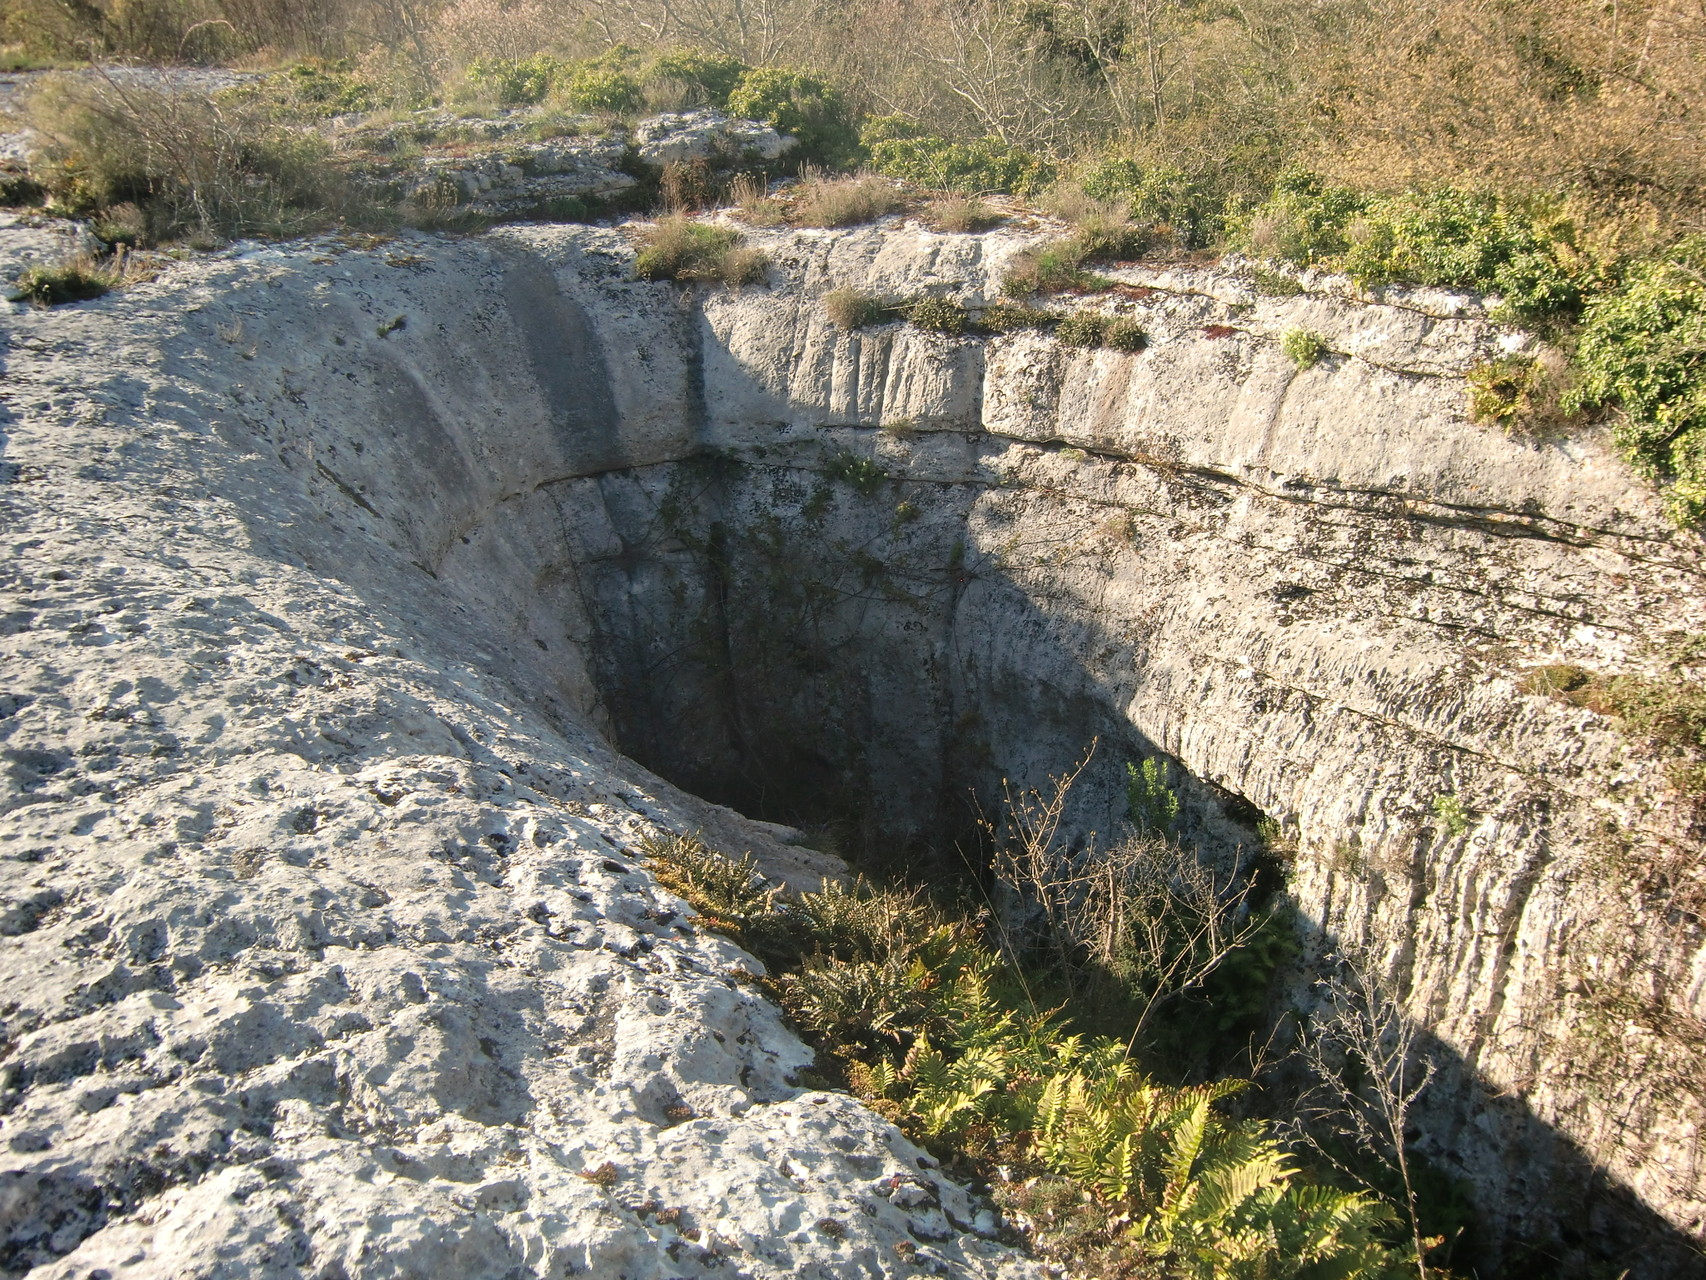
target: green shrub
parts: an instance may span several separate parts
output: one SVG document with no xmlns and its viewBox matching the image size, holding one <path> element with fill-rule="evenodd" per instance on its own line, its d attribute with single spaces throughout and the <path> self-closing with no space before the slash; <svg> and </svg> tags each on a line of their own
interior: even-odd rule
<svg viewBox="0 0 1706 1280">
<path fill-rule="evenodd" d="M 359 75 L 347 60 L 332 61 L 311 61 L 294 64 L 278 75 L 267 77 L 264 92 L 271 94 L 283 93 L 302 114 L 323 117 L 374 111 L 384 104 L 385 96 L 379 86 Z"/>
<path fill-rule="evenodd" d="M 851 288 L 839 288 L 826 294 L 823 299 L 825 311 L 832 323 L 845 330 L 852 330 L 886 322 L 896 318 L 896 308 L 883 300 Z"/>
<path fill-rule="evenodd" d="M 1212 244 L 1223 229 L 1224 198 L 1201 182 L 1190 178 L 1178 167 L 1164 164 L 1147 166 L 1129 158 L 1113 158 L 1100 161 L 1080 176 L 1079 183 L 1086 195 L 1098 200 L 1124 202 L 1132 219 L 1153 226 L 1158 234 L 1172 233 L 1179 243 L 1197 249 Z"/>
<path fill-rule="evenodd" d="M 1288 274 L 1257 266 L 1251 272 L 1251 280 L 1257 292 L 1265 296 L 1276 297 L 1285 297 L 1296 296 L 1304 292 L 1304 285 L 1296 278 Z"/>
<path fill-rule="evenodd" d="M 1152 831 L 1165 835 L 1172 831 L 1180 811 L 1180 798 L 1171 784 L 1170 774 L 1166 761 L 1156 755 L 1142 759 L 1141 765 L 1127 762 L 1127 818 L 1141 831 Z"/>
<path fill-rule="evenodd" d="M 579 110 L 627 114 L 638 110 L 643 100 L 642 88 L 637 78 L 625 69 L 602 65 L 584 64 L 572 69 L 567 78 L 565 97 L 569 105 Z"/>
<path fill-rule="evenodd" d="M 1349 247 L 1346 233 L 1350 223 L 1364 211 L 1368 197 L 1349 189 L 1325 184 L 1313 173 L 1293 170 L 1279 177 L 1269 198 L 1259 206 L 1232 219 L 1228 235 L 1232 245 L 1260 258 L 1305 265 L 1332 262 Z"/>
<path fill-rule="evenodd" d="M 1329 351 L 1325 339 L 1313 330 L 1292 329 L 1283 333 L 1280 344 L 1283 352 L 1300 370 L 1306 370 L 1314 366 Z"/>
<path fill-rule="evenodd" d="M 1070 290 L 1085 292 L 1101 291 L 1112 287 L 1113 282 L 1099 275 L 1085 271 L 1080 264 L 1079 246 L 1075 240 L 1062 240 L 1035 250 L 1028 250 L 1014 256 L 1002 281 L 1002 292 L 1010 297 L 1023 298 L 1037 293 Z"/>
<path fill-rule="evenodd" d="M 695 49 L 681 49 L 658 55 L 646 68 L 645 79 L 648 85 L 661 80 L 675 81 L 688 86 L 702 94 L 706 105 L 719 110 L 726 108 L 731 94 L 741 78 L 750 68 L 738 59 Z"/>
<path fill-rule="evenodd" d="M 861 133 L 861 141 L 869 153 L 873 167 L 884 174 L 936 190 L 970 193 L 1001 192 L 1025 195 L 1041 190 L 1054 177 L 1054 167 L 1039 157 L 989 137 L 960 143 L 923 132 L 903 117 L 888 116 L 868 121 Z"/>
<path fill-rule="evenodd" d="M 1087 219 L 1073 235 L 1015 256 L 1003 280 L 1002 293 L 1015 297 L 1060 290 L 1099 291 L 1111 288 L 1114 282 L 1083 269 L 1086 263 L 1128 260 L 1142 255 L 1148 243 L 1147 231 L 1121 219 L 1096 217 Z"/>
<path fill-rule="evenodd" d="M 1074 1035 L 1055 1014 L 1039 1013 L 1025 996 L 1028 983 L 970 925 L 928 904 L 919 894 L 859 884 L 787 901 L 763 884 L 749 858 L 728 860 L 695 841 L 672 838 L 645 844 L 651 865 L 665 886 L 684 895 L 709 925 L 769 946 L 770 986 L 794 1022 L 819 1046 L 822 1067 L 840 1072 L 858 1094 L 937 1154 L 1003 1174 L 996 1192 L 1008 1208 L 1035 1215 L 1043 1253 L 1097 1274 L 1164 1274 L 1207 1280 L 1262 1276 L 1285 1280 L 1383 1280 L 1400 1274 L 1405 1255 L 1383 1243 L 1392 1215 L 1372 1198 L 1306 1183 L 1263 1122 L 1227 1116 L 1221 1106 L 1244 1082 L 1172 1087 L 1143 1076 L 1119 1041 Z M 1096 1220 L 1098 1229 L 1078 1233 L 1052 1229 L 1059 1216 L 1037 1212 L 1041 1197 L 1058 1186 L 1060 1203 Z"/>
<path fill-rule="evenodd" d="M 1535 358 L 1518 355 L 1508 355 L 1478 362 L 1468 371 L 1469 415 L 1473 422 L 1498 425 L 1510 431 L 1530 415 L 1539 367 Z"/>
<path fill-rule="evenodd" d="M 1233 230 L 1234 244 L 1255 255 L 1304 265 L 1321 264 L 1344 271 L 1365 288 L 1404 282 L 1500 294 L 1503 317 L 1528 322 L 1574 315 L 1597 279 L 1595 266 L 1576 248 L 1574 227 L 1550 212 L 1516 207 L 1494 195 L 1445 188 L 1375 197 L 1323 184 L 1309 174 L 1293 173 L 1279 180 L 1270 199 L 1238 220 Z"/>
<path fill-rule="evenodd" d="M 1069 346 L 1087 348 L 1096 348 L 1102 346 L 1109 324 L 1109 317 L 1093 311 L 1080 311 L 1068 315 L 1061 320 L 1055 328 L 1055 336 L 1063 343 Z"/>
<path fill-rule="evenodd" d="M 1622 287 L 1593 298 L 1586 307 L 1576 357 L 1581 382 L 1565 396 L 1565 409 L 1591 409 L 1615 403 L 1625 414 L 1614 429 L 1614 438 L 1626 457 L 1643 475 L 1669 483 L 1667 497 L 1674 517 L 1683 524 L 1697 524 L 1706 514 L 1706 319 L 1706 235 L 1682 239 L 1666 253 L 1629 266 Z"/>
<path fill-rule="evenodd" d="M 465 73 L 469 83 L 488 93 L 504 106 L 533 105 L 542 102 L 551 91 L 554 78 L 564 70 L 564 63 L 547 55 L 536 55 L 526 59 L 479 58 L 470 63 Z"/>
<path fill-rule="evenodd" d="M 968 314 L 964 308 L 950 299 L 934 297 L 925 297 L 914 302 L 908 310 L 908 320 L 915 327 L 926 331 L 952 336 L 962 335 L 968 327 Z"/>
<path fill-rule="evenodd" d="M 767 273 L 768 261 L 761 252 L 741 247 L 742 236 L 732 229 L 695 222 L 682 214 L 663 218 L 644 234 L 641 251 L 636 255 L 635 272 L 638 279 L 715 282 L 734 285 L 762 282 Z"/>
<path fill-rule="evenodd" d="M 859 142 L 851 111 L 839 90 L 820 79 L 799 71 L 777 68 L 756 68 L 743 73 L 728 96 L 727 109 L 734 116 L 761 121 L 799 139 L 795 159 L 840 168 L 852 164 L 859 156 Z"/>
</svg>

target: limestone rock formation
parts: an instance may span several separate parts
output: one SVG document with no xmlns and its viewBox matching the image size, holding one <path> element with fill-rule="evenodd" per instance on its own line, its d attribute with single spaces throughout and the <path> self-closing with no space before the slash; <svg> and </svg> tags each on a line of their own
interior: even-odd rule
<svg viewBox="0 0 1706 1280">
<path fill-rule="evenodd" d="M 92 304 L 5 316 L 4 611 L 0 611 L 6 1029 L 1 1267 L 46 1276 L 524 1274 L 897 1274 L 897 1241 L 954 1275 L 1033 1272 L 899 1134 L 850 1100 L 789 1084 L 808 1055 L 743 977 L 757 963 L 696 928 L 632 855 L 642 831 L 691 829 L 822 875 L 785 829 L 753 825 L 687 791 L 773 816 L 860 804 L 889 840 L 932 839 L 974 789 L 1057 770 L 1101 737 L 1073 822 L 1109 830 L 1126 759 L 1163 751 L 1190 771 L 1188 830 L 1208 848 L 1247 844 L 1265 814 L 1296 843 L 1289 881 L 1312 953 L 1363 948 L 1394 977 L 1444 1071 L 1418 1136 L 1430 1159 L 1478 1188 L 1494 1257 L 1525 1246 L 1681 1275 L 1706 1211 L 1694 1042 L 1674 1028 L 1706 1017 L 1706 949 L 1690 914 L 1687 821 L 1658 764 L 1592 712 L 1521 691 L 1523 670 L 1547 660 L 1639 669 L 1654 626 L 1706 630 L 1700 551 L 1593 431 L 1520 438 L 1466 420 L 1462 377 L 1474 362 L 1532 341 L 1491 324 L 1473 299 L 1423 291 L 1360 299 L 1329 279 L 1269 297 L 1239 265 L 1122 267 L 1113 294 L 1069 303 L 1132 315 L 1151 335 L 1142 353 L 1074 350 L 1041 333 L 949 338 L 895 324 L 842 333 L 818 301 L 830 287 L 991 302 L 1006 261 L 1043 231 L 941 236 L 894 222 L 867 230 L 747 233 L 772 259 L 768 285 L 731 292 L 635 282 L 624 229 L 513 227 L 474 238 L 234 247 Z M 1300 372 L 1279 345 L 1294 328 L 1322 334 L 1327 356 Z"/>
</svg>

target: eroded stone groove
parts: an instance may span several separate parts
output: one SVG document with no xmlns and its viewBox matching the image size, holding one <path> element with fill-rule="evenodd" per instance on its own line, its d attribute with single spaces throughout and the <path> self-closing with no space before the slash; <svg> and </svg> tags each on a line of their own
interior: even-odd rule
<svg viewBox="0 0 1706 1280">
<path fill-rule="evenodd" d="M 704 1187 L 703 1223 L 752 1274 L 805 1274 L 916 1226 L 963 1272 L 1018 1266 L 960 1227 L 940 1186 L 945 1226 L 883 1216 L 836 1246 L 800 1225 L 870 1198 L 866 1166 L 823 1167 L 823 1205 L 780 1183 L 735 1197 L 747 1160 L 849 1136 L 902 1165 L 916 1158 L 857 1107 L 796 1096 L 785 1075 L 799 1049 L 757 1000 L 717 979 L 736 959 L 681 925 L 624 850 L 645 823 L 695 827 L 800 864 L 806 854 L 653 778 L 599 741 L 615 741 L 683 787 L 790 820 L 862 810 L 889 839 L 937 842 L 968 789 L 1057 770 L 1102 738 L 1077 824 L 1107 830 L 1125 758 L 1159 749 L 1203 782 L 1193 821 L 1207 842 L 1249 838 L 1214 797 L 1240 797 L 1297 835 L 1289 882 L 1317 949 L 1365 946 L 1393 972 L 1446 1069 L 1420 1145 L 1488 1206 L 1488 1256 L 1610 1257 L 1679 1275 L 1706 1208 L 1697 1159 L 1700 1098 L 1680 1020 L 1706 1015 L 1698 918 L 1661 909 L 1606 859 L 1608 817 L 1633 860 L 1691 847 L 1658 768 L 1587 712 L 1518 692 L 1525 664 L 1639 665 L 1651 621 L 1704 630 L 1698 549 L 1594 438 L 1516 441 L 1462 419 L 1461 372 L 1508 341 L 1461 299 L 1261 298 L 1230 269 L 1127 269 L 1152 346 L 1141 355 L 1072 352 L 1039 335 L 951 340 L 898 327 L 838 334 L 816 301 L 832 285 L 984 299 L 1024 235 L 938 236 L 902 229 L 758 236 L 776 263 L 771 288 L 697 296 L 632 281 L 620 231 L 516 228 L 394 252 L 268 248 L 195 264 L 95 306 L 9 317 L 5 497 L 12 512 L 7 851 L 25 871 L 3 918 L 21 920 L 8 1123 L 26 1139 L 13 1260 L 139 1275 L 243 1231 L 366 1276 L 340 1188 L 357 1183 L 420 1227 L 408 1245 L 428 1268 L 589 1266 L 637 1276 L 714 1266 L 634 1206 Z M 1322 332 L 1335 355 L 1298 374 L 1276 341 L 1296 326 Z M 636 1180 L 632 1197 L 577 1177 L 607 1158 Z M 655 1123 L 677 1096 L 705 1118 L 675 1129 Z M 162 1234 L 191 1219 L 210 1225 L 181 1247 Z M 1460 831 L 1438 818 L 1441 795 L 1470 815 Z"/>
</svg>

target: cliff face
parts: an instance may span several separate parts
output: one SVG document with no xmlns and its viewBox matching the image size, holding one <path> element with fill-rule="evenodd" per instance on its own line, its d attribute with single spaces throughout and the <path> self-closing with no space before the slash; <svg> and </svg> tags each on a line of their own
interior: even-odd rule
<svg viewBox="0 0 1706 1280">
<path fill-rule="evenodd" d="M 1262 297 L 1235 268 L 1127 268 L 1108 307 L 1139 315 L 1152 340 L 1143 353 L 1080 352 L 1034 332 L 982 339 L 829 327 L 818 299 L 833 286 L 984 301 L 1027 232 L 954 237 L 894 228 L 753 235 L 774 260 L 770 287 L 697 295 L 635 281 L 620 231 L 521 227 L 477 238 L 261 249 L 200 261 L 95 305 L 7 318 L 7 760 L 9 1034 L 10 1266 L 173 1275 L 246 1233 L 375 1276 L 384 1215 L 429 1265 L 676 1274 L 721 1250 L 756 1275 L 844 1269 L 914 1226 L 956 1271 L 1013 1268 L 901 1139 L 856 1106 L 787 1085 L 805 1052 L 726 971 L 749 960 L 691 929 L 624 851 L 646 823 L 707 830 L 812 874 L 808 854 L 662 783 L 607 742 L 689 791 L 786 819 L 862 812 L 888 840 L 940 839 L 973 789 L 1038 781 L 1102 742 L 1076 798 L 1078 827 L 1110 829 L 1126 759 L 1163 751 L 1190 772 L 1190 830 L 1208 846 L 1248 843 L 1259 812 L 1296 842 L 1287 880 L 1314 955 L 1355 948 L 1388 971 L 1442 1068 L 1418 1140 L 1437 1164 L 1471 1180 L 1507 1261 L 1527 1242 L 1679 1275 L 1703 1227 L 1698 1056 L 1706 986 L 1688 822 L 1656 762 L 1592 713 L 1519 691 L 1522 671 L 1543 661 L 1639 670 L 1658 631 L 1706 629 L 1699 550 L 1593 433 L 1527 440 L 1465 421 L 1464 371 L 1517 341 L 1451 295 Z M 1300 372 L 1278 347 L 1290 329 L 1319 332 L 1330 354 Z M 696 1246 L 642 1206 L 685 1206 Z M 918 1195 L 878 1196 L 903 1166 Z"/>
</svg>

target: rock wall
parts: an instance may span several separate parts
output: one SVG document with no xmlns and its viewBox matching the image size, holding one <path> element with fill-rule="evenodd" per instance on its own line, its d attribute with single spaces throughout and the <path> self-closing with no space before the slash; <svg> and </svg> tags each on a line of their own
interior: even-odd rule
<svg viewBox="0 0 1706 1280">
<path fill-rule="evenodd" d="M 937 838 L 971 788 L 1038 781 L 1102 738 L 1076 825 L 1109 829 L 1125 759 L 1161 750 L 1199 779 L 1192 830 L 1206 841 L 1248 841 L 1251 812 L 1278 819 L 1297 844 L 1289 878 L 1312 951 L 1369 950 L 1394 978 L 1444 1071 L 1418 1138 L 1434 1162 L 1472 1181 L 1488 1220 L 1487 1261 L 1523 1275 L 1560 1256 L 1683 1275 L 1702 1231 L 1697 1035 L 1706 989 L 1688 820 L 1655 764 L 1591 713 L 1519 691 L 1522 670 L 1545 660 L 1637 668 L 1656 630 L 1702 629 L 1699 551 L 1593 433 L 1521 439 L 1464 420 L 1462 375 L 1476 359 L 1521 345 L 1464 298 L 1421 292 L 1357 301 L 1321 279 L 1296 296 L 1263 297 L 1235 267 L 1130 267 L 1101 307 L 1141 316 L 1152 343 L 1142 354 L 1073 351 L 1040 334 L 952 339 L 895 326 L 840 334 L 816 301 L 831 286 L 983 301 L 1031 231 L 947 237 L 894 227 L 755 235 L 774 260 L 770 287 L 699 295 L 633 281 L 621 231 L 518 227 L 478 238 L 240 250 L 88 306 L 8 317 L 9 609 L 9 856 L 30 858 L 6 918 L 19 920 L 6 1130 L 24 1136 L 9 1265 L 169 1256 L 180 1269 L 241 1232 L 293 1232 L 304 1257 L 362 1258 L 352 1217 L 290 1210 L 309 1184 L 265 1179 L 328 1155 L 327 1206 L 372 1182 L 443 1250 L 597 1269 L 595 1237 L 642 1257 L 723 1250 L 750 1269 L 845 1265 L 903 1228 L 868 1191 L 917 1154 L 860 1109 L 786 1086 L 801 1050 L 737 982 L 723 945 L 687 931 L 624 851 L 642 822 L 712 828 L 804 867 L 800 851 L 682 795 L 603 746 L 602 735 L 685 787 L 793 819 L 860 801 L 896 840 Z M 639 1206 L 690 1199 L 655 1170 L 712 1167 L 661 1155 L 677 1139 L 753 1153 L 802 1117 L 828 1119 L 818 1147 L 854 1153 L 818 1201 L 778 1182 L 774 1223 L 717 1183 L 693 1247 Z M 261 1059 L 226 1061 L 209 1026 L 238 1007 L 267 1025 Z M 423 1154 L 437 1124 L 465 1126 L 473 1200 Z M 136 1110 L 156 1103 L 158 1134 L 224 1134 L 190 1157 L 153 1161 Z M 923 1226 L 953 1268 L 1004 1266 L 974 1232 Z M 845 1244 L 811 1228 L 837 1194 L 866 1197 Z M 1330 354 L 1299 372 L 1278 348 L 1291 328 L 1320 332 Z M 526 1168 L 513 1199 L 479 1200 L 500 1166 Z M 419 1034 L 391 1024 L 417 1006 L 458 1028 Z M 321 1092 L 284 1081 L 283 1061 L 320 1064 Z M 217 1182 L 242 1172 L 271 1189 L 257 1201 Z M 638 1058 L 598 1057 L 604 1024 Z M 607 1153 L 626 1183 L 587 1182 Z M 705 1118 L 658 1128 L 677 1101 Z M 587 1043 L 586 1084 L 564 1066 Z"/>
</svg>

